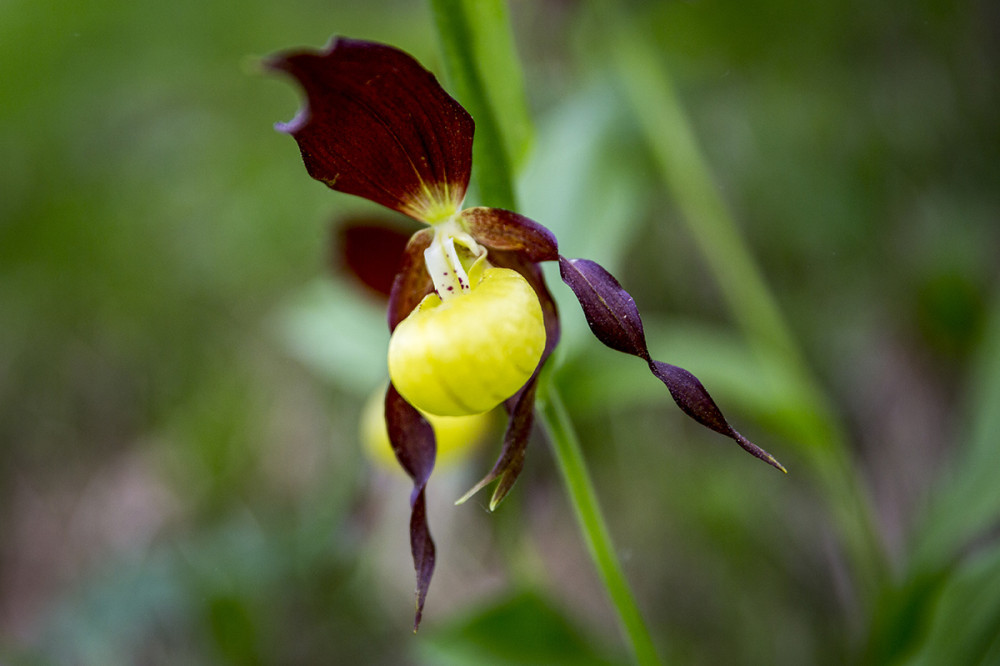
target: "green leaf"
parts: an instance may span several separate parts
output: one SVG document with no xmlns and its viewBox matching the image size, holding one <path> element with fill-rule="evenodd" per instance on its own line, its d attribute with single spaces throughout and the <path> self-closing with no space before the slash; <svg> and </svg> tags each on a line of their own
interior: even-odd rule
<svg viewBox="0 0 1000 666">
<path fill-rule="evenodd" d="M 634 159 L 636 137 L 627 118 L 627 111 L 618 99 L 610 82 L 602 82 L 574 94 L 548 112 L 538 121 L 535 148 L 519 180 L 520 212 L 545 225 L 562 241 L 562 249 L 567 256 L 593 258 L 616 275 L 629 245 L 645 217 L 643 209 L 648 202 L 649 182 L 642 160 Z"/>
<path fill-rule="evenodd" d="M 593 2 L 597 15 L 609 36 L 608 56 L 620 83 L 622 92 L 631 103 L 636 118 L 645 135 L 650 153 L 666 187 L 682 214 L 681 219 L 700 250 L 733 314 L 753 342 L 759 346 L 772 345 L 791 355 L 797 349 L 775 299 L 738 228 L 735 218 L 721 195 L 684 106 L 674 86 L 672 74 L 665 66 L 653 43 L 625 13 L 613 11 L 613 3 Z"/>
<path fill-rule="evenodd" d="M 940 597 L 942 589 L 949 579 L 947 570 L 911 576 L 898 585 L 884 587 L 876 603 L 869 628 L 868 641 L 859 663 L 872 665 L 897 664 L 915 652 L 917 646 L 926 636 L 931 623 L 936 602 Z"/>
<path fill-rule="evenodd" d="M 387 373 L 386 351 L 389 337 L 383 306 L 341 283 L 328 280 L 317 280 L 292 297 L 275 315 L 275 326 L 278 336 L 290 354 L 318 374 L 343 389 L 365 396 L 376 386 L 385 380 Z"/>
<path fill-rule="evenodd" d="M 495 119 L 500 128 L 500 135 L 512 165 L 515 169 L 522 164 L 527 155 L 532 139 L 532 127 L 524 90 L 524 82 L 505 0 L 464 0 L 463 4 L 472 38 L 472 47 L 480 74 L 486 83 L 486 94 L 495 114 Z"/>
<path fill-rule="evenodd" d="M 530 139 L 530 123 L 524 96 L 521 68 L 516 55 L 504 0 L 432 0 L 431 4 L 441 44 L 451 92 L 473 117 L 476 124 L 476 134 L 473 146 L 473 179 L 477 185 L 482 205 L 514 210 L 518 207 L 512 185 L 514 165 L 525 157 Z"/>
<path fill-rule="evenodd" d="M 954 551 L 996 522 L 1000 509 L 1000 485 L 996 478 L 1000 463 L 1000 388 L 1000 301 L 998 301 L 979 352 L 972 362 L 973 377 L 969 385 L 969 404 L 964 422 L 968 424 L 964 450 L 942 487 L 932 495 L 933 501 L 916 539 L 915 567 L 928 568 L 939 566 L 954 555 Z"/>
<path fill-rule="evenodd" d="M 905 662 L 909 666 L 932 666 L 938 664 L 995 664 L 1000 662 L 1000 545 L 994 545 L 990 550 L 970 561 L 949 577 L 932 609 L 933 614 L 924 639 L 919 645 L 913 657 Z"/>
<path fill-rule="evenodd" d="M 441 666 L 464 666 L 472 664 L 489 664 L 493 666 L 569 665 L 596 666 L 623 663 L 613 658 L 549 600 L 537 591 L 526 590 L 500 600 L 442 629 L 429 630 L 421 647 L 426 663 Z"/>
</svg>

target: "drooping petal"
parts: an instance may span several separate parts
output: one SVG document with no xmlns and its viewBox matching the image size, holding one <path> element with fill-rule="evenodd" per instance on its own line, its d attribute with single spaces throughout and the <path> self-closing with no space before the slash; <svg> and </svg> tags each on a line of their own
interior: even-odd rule
<svg viewBox="0 0 1000 666">
<path fill-rule="evenodd" d="M 482 207 L 474 207 L 462 211 L 459 216 L 466 224 L 470 233 L 477 241 L 494 249 L 517 252 L 532 262 L 557 260 L 558 256 L 558 248 L 555 236 L 548 229 L 528 218 L 513 212 L 501 209 Z"/>
<path fill-rule="evenodd" d="M 482 489 L 494 481 L 500 479 L 490 500 L 489 508 L 492 512 L 506 496 L 514 485 L 523 468 L 525 453 L 534 418 L 534 403 L 538 375 L 534 375 L 521 390 L 504 404 L 510 412 L 500 455 L 490 472 L 478 482 L 455 503 L 462 504 Z"/>
<path fill-rule="evenodd" d="M 380 221 L 364 219 L 354 219 L 336 224 L 333 236 L 331 262 L 335 271 L 339 272 L 343 271 L 347 272 L 373 291 L 387 298 L 390 294 L 404 252 L 411 234 L 393 226 L 389 226 Z"/>
<path fill-rule="evenodd" d="M 434 430 L 436 451 L 435 470 L 459 465 L 473 455 L 486 440 L 488 434 L 493 432 L 496 421 L 494 412 L 462 417 L 443 417 L 420 412 Z M 359 420 L 359 435 L 364 453 L 376 467 L 398 474 L 404 473 L 390 442 L 385 417 L 385 395 L 388 383 L 383 383 L 371 395 L 362 408 Z"/>
<path fill-rule="evenodd" d="M 640 357 L 647 362 L 652 373 L 666 385 L 677 405 L 689 416 L 703 425 L 732 439 L 748 452 L 784 472 L 785 468 L 771 455 L 745 438 L 728 423 L 714 401 L 694 375 L 684 369 L 654 360 L 649 355 L 638 310 L 632 298 L 611 274 L 594 262 L 583 259 L 570 260 L 559 256 L 561 278 L 573 290 L 582 307 L 590 328 L 598 339 L 611 348 Z"/>
<path fill-rule="evenodd" d="M 470 177 L 474 123 L 468 113 L 441 88 L 435 77 L 408 54 L 386 45 L 340 38 L 324 51 L 303 51 L 281 54 L 268 60 L 265 65 L 294 76 L 306 92 L 307 104 L 291 122 L 277 125 L 278 129 L 292 135 L 298 143 L 309 175 L 336 190 L 360 196 L 426 222 L 457 212 L 465 194 Z"/>
<path fill-rule="evenodd" d="M 433 291 L 433 282 L 425 267 L 424 260 L 424 252 L 433 240 L 434 232 L 430 229 L 423 229 L 413 235 L 408 242 L 399 263 L 397 272 L 391 289 L 387 314 L 390 331 L 394 330 L 399 323 L 409 315 L 425 296 Z"/>
<path fill-rule="evenodd" d="M 492 512 L 512 488 L 522 470 L 527 444 L 534 420 L 534 405 L 536 388 L 539 374 L 545 362 L 559 341 L 561 332 L 556 304 L 546 286 L 542 272 L 537 264 L 529 260 L 522 254 L 514 252 L 492 251 L 490 255 L 491 261 L 496 265 L 517 270 L 533 287 L 541 305 L 546 332 L 546 345 L 535 371 L 523 388 L 505 402 L 509 417 L 501 452 L 491 471 L 455 503 L 460 504 L 466 501 L 480 490 L 494 481 L 500 479 L 491 498 L 489 507 Z"/>
<path fill-rule="evenodd" d="M 414 486 L 410 499 L 411 509 L 410 534 L 411 550 L 416 576 L 416 606 L 414 632 L 419 628 L 426 596 L 434 569 L 436 556 L 435 546 L 430 534 L 426 513 L 425 487 L 435 464 L 436 444 L 432 427 L 412 406 L 408 404 L 390 384 L 385 396 L 385 418 L 390 442 L 397 459 L 402 467 L 413 480 Z"/>
</svg>

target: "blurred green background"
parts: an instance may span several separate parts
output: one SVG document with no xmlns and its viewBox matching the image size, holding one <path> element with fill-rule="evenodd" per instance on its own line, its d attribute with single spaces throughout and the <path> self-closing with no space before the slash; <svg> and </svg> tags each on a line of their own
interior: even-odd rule
<svg viewBox="0 0 1000 666">
<path fill-rule="evenodd" d="M 616 273 L 643 310 L 653 355 L 699 374 L 735 426 L 790 468 L 785 478 L 684 418 L 638 359 L 616 355 L 591 338 L 569 291 L 552 275 L 566 330 L 555 379 L 576 422 L 628 577 L 665 660 L 683 664 L 1000 663 L 1000 364 L 999 9 L 990 2 L 628 2 L 603 11 L 594 3 L 514 0 L 509 7 L 534 131 L 519 168 L 521 211 L 556 231 L 564 254 L 594 258 Z M 0 9 L 0 661 L 6 664 L 471 664 L 626 663 L 629 655 L 574 524 L 543 436 L 536 432 L 521 482 L 494 515 L 483 498 L 450 506 L 493 463 L 496 441 L 431 479 L 431 524 L 440 555 L 421 633 L 410 634 L 413 581 L 406 527 L 408 482 L 364 457 L 356 435 L 361 405 L 384 379 L 386 332 L 380 303 L 329 267 L 331 226 L 338 218 L 385 213 L 308 179 L 293 141 L 271 127 L 295 114 L 300 98 L 291 83 L 259 72 L 259 57 L 295 46 L 321 47 L 335 34 L 392 43 L 443 73 L 432 14 L 421 2 L 145 3 L 5 0 Z M 783 314 L 802 358 L 761 348 L 739 328 L 664 176 L 656 135 L 667 116 L 642 96 L 671 81 L 717 188 Z"/>
</svg>

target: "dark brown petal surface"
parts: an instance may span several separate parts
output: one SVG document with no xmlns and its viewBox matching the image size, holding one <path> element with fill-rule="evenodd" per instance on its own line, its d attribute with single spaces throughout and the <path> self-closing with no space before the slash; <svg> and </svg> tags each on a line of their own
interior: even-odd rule
<svg viewBox="0 0 1000 666">
<path fill-rule="evenodd" d="M 389 296 L 408 241 L 412 233 L 377 221 L 361 219 L 338 222 L 334 228 L 331 263 L 336 272 L 347 272 L 371 290 L 384 297 Z"/>
<path fill-rule="evenodd" d="M 517 252 L 530 261 L 535 262 L 556 260 L 558 256 L 558 248 L 556 238 L 548 229 L 528 218 L 513 212 L 497 208 L 475 207 L 461 211 L 460 217 L 467 224 L 470 233 L 477 241 L 495 249 Z"/>
<path fill-rule="evenodd" d="M 582 259 L 569 259 L 559 257 L 562 280 L 570 286 L 580 302 L 589 325 L 597 338 L 611 348 L 640 357 L 647 362 L 652 373 L 664 383 L 678 406 L 689 416 L 701 424 L 734 440 L 749 453 L 782 471 L 787 471 L 773 456 L 751 442 L 730 426 L 714 401 L 694 375 L 679 367 L 653 360 L 649 354 L 639 313 L 632 298 L 611 274 L 594 262 Z"/>
<path fill-rule="evenodd" d="M 306 105 L 290 123 L 277 124 L 278 129 L 292 135 L 298 143 L 309 175 L 336 190 L 360 196 L 424 221 L 433 210 L 444 206 L 457 207 L 463 200 L 470 176 L 474 124 L 468 113 L 441 88 L 434 76 L 408 54 L 386 45 L 340 38 L 324 51 L 301 51 L 281 54 L 266 61 L 267 66 L 291 74 L 306 92 Z"/>
<path fill-rule="evenodd" d="M 433 469 L 436 453 L 436 443 L 433 429 L 420 413 L 402 398 L 390 383 L 385 400 L 385 416 L 390 442 L 397 458 L 402 467 L 413 480 L 414 486 L 410 499 L 411 507 L 410 534 L 411 550 L 416 576 L 416 608 L 414 624 L 414 632 L 418 629 L 436 558 L 435 546 L 430 534 L 426 513 L 425 487 Z"/>
<path fill-rule="evenodd" d="M 392 332 L 398 324 L 409 315 L 425 296 L 433 291 L 433 282 L 425 267 L 423 254 L 433 239 L 434 233 L 432 229 L 422 229 L 411 237 L 404 250 L 391 291 L 387 313 L 389 328 Z"/>
</svg>

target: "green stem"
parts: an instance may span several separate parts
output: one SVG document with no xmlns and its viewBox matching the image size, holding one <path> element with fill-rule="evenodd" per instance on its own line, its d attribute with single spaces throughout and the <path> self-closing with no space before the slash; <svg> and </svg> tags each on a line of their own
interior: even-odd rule
<svg viewBox="0 0 1000 666">
<path fill-rule="evenodd" d="M 478 16 L 463 0 L 430 0 L 445 62 L 448 78 L 454 89 L 455 96 L 472 115 L 476 124 L 476 132 L 473 147 L 473 176 L 479 191 L 479 197 L 483 205 L 512 210 L 516 208 L 510 155 L 504 143 L 500 121 L 489 96 L 474 46 L 476 33 L 483 31 L 471 21 Z M 498 21 L 495 14 L 490 16 L 493 29 L 510 30 L 501 11 Z"/>
<path fill-rule="evenodd" d="M 538 400 L 538 414 L 551 442 L 557 463 L 579 526 L 592 559 L 619 617 L 621 627 L 630 642 L 637 664 L 660 664 L 654 644 L 636 603 L 615 552 L 607 525 L 600 508 L 578 439 L 569 416 L 549 376 L 542 378 Z"/>
<path fill-rule="evenodd" d="M 516 200 L 512 174 L 512 163 L 529 135 L 520 86 L 520 68 L 513 51 L 509 25 L 503 0 L 430 0 L 449 76 L 457 97 L 469 110 L 476 122 L 476 137 L 474 145 L 474 173 L 483 204 L 515 210 Z M 538 405 L 540 418 L 550 436 L 554 453 L 583 536 L 601 579 L 616 610 L 637 662 L 643 665 L 660 664 L 655 648 L 615 553 L 609 532 L 598 503 L 576 434 L 568 415 L 546 373 L 540 382 Z M 501 93 L 491 96 L 484 81 L 495 82 Z M 525 122 L 516 122 L 523 114 Z"/>
</svg>

